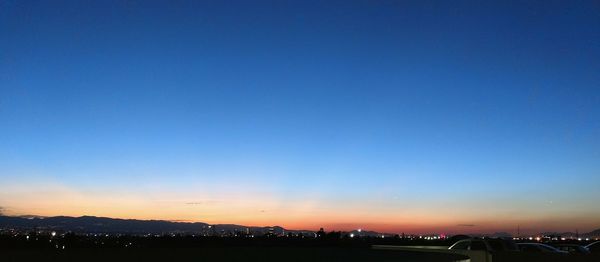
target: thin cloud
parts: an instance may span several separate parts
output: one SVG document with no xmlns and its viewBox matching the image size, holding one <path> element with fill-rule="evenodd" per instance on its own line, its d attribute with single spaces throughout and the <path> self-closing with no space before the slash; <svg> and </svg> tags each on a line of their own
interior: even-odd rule
<svg viewBox="0 0 600 262">
<path fill-rule="evenodd" d="M 210 205 L 218 203 L 218 201 L 214 200 L 209 200 L 207 201 L 197 201 L 187 202 L 184 204 L 189 205 Z"/>
<path fill-rule="evenodd" d="M 456 226 L 463 227 L 474 227 L 477 225 L 471 224 L 459 224 Z"/>
</svg>

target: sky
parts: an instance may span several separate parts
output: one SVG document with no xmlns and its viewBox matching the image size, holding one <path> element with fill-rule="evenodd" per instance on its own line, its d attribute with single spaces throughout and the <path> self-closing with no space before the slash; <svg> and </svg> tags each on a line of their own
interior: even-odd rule
<svg viewBox="0 0 600 262">
<path fill-rule="evenodd" d="M 294 229 L 350 230 L 359 228 L 389 232 L 424 233 L 509 232 L 584 231 L 600 228 L 600 3 L 596 1 L 31 1 L 0 0 L 0 211 L 7 215 L 81 215 L 256 225 L 278 225 Z"/>
</svg>

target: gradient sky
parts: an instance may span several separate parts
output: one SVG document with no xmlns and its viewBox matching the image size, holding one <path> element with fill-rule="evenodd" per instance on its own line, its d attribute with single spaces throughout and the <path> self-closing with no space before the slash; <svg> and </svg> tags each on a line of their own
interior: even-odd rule
<svg viewBox="0 0 600 262">
<path fill-rule="evenodd" d="M 360 228 L 391 232 L 437 233 L 515 231 L 518 224 L 523 232 L 591 230 L 600 227 L 600 21 L 599 1 L 414 1 L 0 1 L 0 208 L 8 215 L 92 215 L 126 218 L 179 220 L 254 225 L 280 225 L 290 228 L 341 230 Z"/>
</svg>

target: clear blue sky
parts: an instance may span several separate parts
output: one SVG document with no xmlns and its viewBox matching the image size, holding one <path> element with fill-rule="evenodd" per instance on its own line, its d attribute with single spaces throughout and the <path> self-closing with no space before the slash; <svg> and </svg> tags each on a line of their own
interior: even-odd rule
<svg viewBox="0 0 600 262">
<path fill-rule="evenodd" d="M 25 213 L 120 216 L 285 225 L 313 227 L 324 223 L 341 228 L 364 224 L 393 231 L 412 226 L 417 231 L 444 225 L 474 223 L 485 229 L 503 229 L 495 216 L 507 221 L 506 226 L 531 223 L 531 230 L 560 229 L 567 220 L 581 228 L 600 227 L 600 210 L 595 200 L 600 199 L 600 2 L 594 1 L 382 1 L 0 1 L 0 181 L 0 206 L 12 215 Z M 469 217 L 458 214 L 423 225 L 413 225 L 412 218 L 426 217 L 449 206 L 477 215 Z M 145 214 L 128 213 L 129 205 L 143 207 Z M 122 196 L 132 201 L 121 204 L 108 196 Z M 81 197 L 83 202 L 61 202 L 63 198 Z M 177 205 L 196 201 L 210 204 L 193 206 Z M 224 208 L 236 204 L 239 214 Z M 55 197 L 59 204 L 41 201 Z M 370 213 L 381 213 L 383 218 L 370 217 Z"/>
</svg>

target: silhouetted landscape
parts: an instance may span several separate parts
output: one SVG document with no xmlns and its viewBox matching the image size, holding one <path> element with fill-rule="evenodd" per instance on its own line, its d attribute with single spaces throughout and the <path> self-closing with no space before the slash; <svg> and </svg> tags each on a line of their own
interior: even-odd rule
<svg viewBox="0 0 600 262">
<path fill-rule="evenodd" d="M 0 216 L 0 245 L 3 261 L 37 261 L 41 259 L 49 259 L 65 261 L 75 261 L 83 259 L 87 261 L 162 261 L 170 259 L 184 260 L 191 259 L 229 261 L 318 261 L 457 261 L 469 258 L 461 254 L 402 251 L 377 247 L 448 247 L 463 239 L 468 239 L 473 236 L 460 235 L 456 236 L 388 234 L 359 230 L 350 232 L 328 231 L 291 230 L 276 226 L 270 227 L 248 227 L 240 225 L 211 225 L 204 223 L 193 223 L 152 220 L 117 219 L 91 216 L 73 217 L 60 216 L 56 217 L 25 216 L 20 217 Z M 573 254 L 535 254 L 525 253 L 516 255 L 497 253 L 493 261 L 594 261 L 599 258 L 600 253 L 583 255 Z M 529 243 L 544 243 L 552 245 L 586 245 L 597 240 L 599 229 L 576 237 L 562 236 L 555 233 L 551 235 L 538 234 L 543 238 L 535 237 L 510 238 L 518 242 Z M 580 239 L 589 236 L 597 237 L 592 239 Z"/>
<path fill-rule="evenodd" d="M 7 229 L 14 229 L 26 231 L 40 230 L 49 231 L 68 232 L 82 234 L 100 234 L 104 233 L 132 235 L 145 235 L 149 234 L 156 235 L 170 234 L 185 235 L 214 236 L 233 236 L 252 235 L 261 236 L 265 235 L 282 236 L 298 236 L 315 237 L 319 231 L 288 229 L 278 226 L 261 227 L 229 224 L 210 224 L 199 222 L 178 222 L 155 220 L 117 219 L 113 218 L 89 216 L 76 217 L 60 216 L 52 217 L 30 216 L 0 216 L 0 228 Z M 596 239 L 600 238 L 600 229 L 589 232 L 576 233 L 570 232 L 541 232 L 536 235 L 555 236 L 570 238 L 587 238 Z M 381 238 L 390 237 L 400 237 L 400 234 L 363 230 L 359 232 L 355 230 L 348 232 L 339 231 L 340 236 L 353 234 L 357 236 Z M 510 234 L 505 232 L 498 232 L 486 234 L 477 233 L 469 234 L 473 236 L 484 237 L 514 237 Z"/>
</svg>

